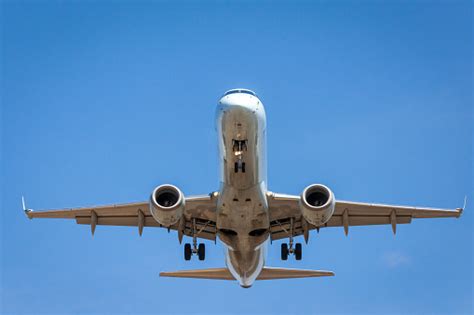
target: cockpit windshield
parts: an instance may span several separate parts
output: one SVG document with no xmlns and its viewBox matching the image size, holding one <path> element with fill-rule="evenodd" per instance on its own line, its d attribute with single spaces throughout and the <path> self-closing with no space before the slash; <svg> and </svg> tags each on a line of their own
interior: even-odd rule
<svg viewBox="0 0 474 315">
<path fill-rule="evenodd" d="M 239 93 L 249 94 L 253 96 L 257 97 L 256 93 L 253 92 L 253 91 L 245 89 L 235 89 L 227 91 L 224 95 L 225 96 L 232 94 Z"/>
</svg>

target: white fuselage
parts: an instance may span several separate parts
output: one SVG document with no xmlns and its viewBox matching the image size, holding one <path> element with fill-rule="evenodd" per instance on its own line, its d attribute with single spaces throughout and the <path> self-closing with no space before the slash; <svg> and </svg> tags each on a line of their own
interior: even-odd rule
<svg viewBox="0 0 474 315">
<path fill-rule="evenodd" d="M 266 133 L 266 119 L 263 105 L 256 95 L 243 92 L 233 92 L 222 97 L 219 102 L 216 115 L 219 149 L 220 171 L 220 187 L 217 211 L 217 226 L 219 239 L 223 242 L 226 249 L 226 264 L 232 274 L 244 288 L 251 286 L 263 268 L 266 254 L 266 245 L 269 239 L 269 220 L 267 196 Z"/>
</svg>

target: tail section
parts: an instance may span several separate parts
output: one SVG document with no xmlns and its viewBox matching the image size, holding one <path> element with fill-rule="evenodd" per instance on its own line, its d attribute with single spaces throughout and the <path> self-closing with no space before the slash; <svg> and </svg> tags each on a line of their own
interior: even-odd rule
<svg viewBox="0 0 474 315">
<path fill-rule="evenodd" d="M 302 278 L 317 277 L 334 276 L 335 274 L 331 271 L 316 270 L 296 269 L 284 268 L 264 267 L 260 274 L 257 278 L 257 280 L 266 280 L 281 279 Z"/>
<path fill-rule="evenodd" d="M 289 279 L 294 278 L 322 277 L 329 276 L 334 276 L 334 273 L 330 271 L 315 270 L 295 269 L 284 268 L 264 267 L 257 280 Z M 191 270 L 187 270 L 171 272 L 161 272 L 159 276 L 166 277 L 193 278 L 219 280 L 235 280 L 230 271 L 226 268 L 210 268 L 212 269 Z"/>
<path fill-rule="evenodd" d="M 234 280 L 234 278 L 230 272 L 227 268 L 212 268 L 210 269 L 190 270 L 186 270 L 170 272 L 161 272 L 160 275 L 162 277 L 168 277 L 189 278 L 209 279 L 216 280 Z"/>
</svg>

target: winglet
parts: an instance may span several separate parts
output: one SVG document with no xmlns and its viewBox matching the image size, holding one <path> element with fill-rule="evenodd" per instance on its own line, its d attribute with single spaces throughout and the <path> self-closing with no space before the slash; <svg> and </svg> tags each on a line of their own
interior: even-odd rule
<svg viewBox="0 0 474 315">
<path fill-rule="evenodd" d="M 462 208 L 458 208 L 456 209 L 458 212 L 458 217 L 460 217 L 461 216 L 463 212 L 466 207 L 467 203 L 467 196 L 465 196 L 464 201 L 464 203 Z"/>
<path fill-rule="evenodd" d="M 22 197 L 22 207 L 24 212 L 29 219 L 33 219 L 32 218 L 30 215 L 30 214 L 33 210 L 32 209 L 28 209 L 26 206 L 25 200 L 23 195 Z"/>
</svg>

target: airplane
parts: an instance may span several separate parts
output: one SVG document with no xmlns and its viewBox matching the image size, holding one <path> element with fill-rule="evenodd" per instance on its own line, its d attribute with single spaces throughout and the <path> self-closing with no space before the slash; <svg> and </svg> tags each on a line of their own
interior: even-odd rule
<svg viewBox="0 0 474 315">
<path fill-rule="evenodd" d="M 264 107 L 258 95 L 249 89 L 237 88 L 225 92 L 218 102 L 216 112 L 220 170 L 220 189 L 207 195 L 187 196 L 176 186 L 167 184 L 156 187 L 147 201 L 133 203 L 43 211 L 34 211 L 26 207 L 22 197 L 23 209 L 29 218 L 50 218 L 75 219 L 78 224 L 90 225 L 93 236 L 97 225 L 136 226 L 141 237 L 144 227 L 159 227 L 176 231 L 180 245 L 184 236 L 192 237 L 192 243 L 184 243 L 184 259 L 189 261 L 194 254 L 201 260 L 205 260 L 205 243 L 198 243 L 198 239 L 221 241 L 225 249 L 225 268 L 161 272 L 160 276 L 169 277 L 235 280 L 244 288 L 249 288 L 257 280 L 335 276 L 332 271 L 265 267 L 265 261 L 268 244 L 276 240 L 289 239 L 281 245 L 281 259 L 285 261 L 292 254 L 296 260 L 302 260 L 302 243 L 294 243 L 294 238 L 302 235 L 307 245 L 311 231 L 332 227 L 343 227 L 346 236 L 351 226 L 390 225 L 394 234 L 398 224 L 408 224 L 415 218 L 435 218 L 460 217 L 465 207 L 453 209 L 424 208 L 337 200 L 332 190 L 323 184 L 312 184 L 305 188 L 299 196 L 272 192 L 267 189 L 266 140 L 266 116 Z"/>
</svg>

